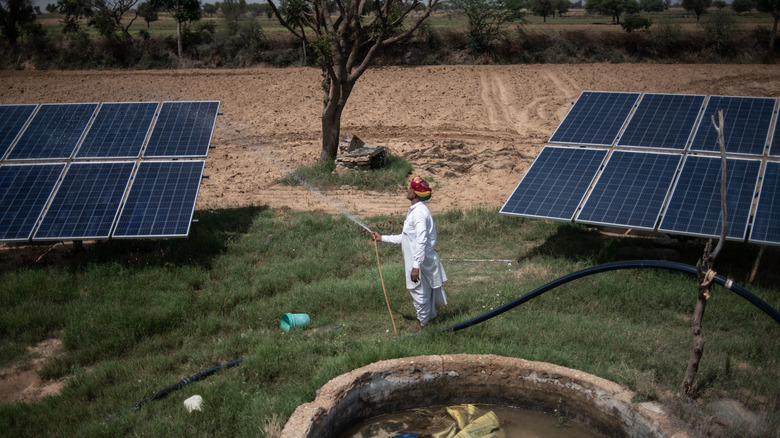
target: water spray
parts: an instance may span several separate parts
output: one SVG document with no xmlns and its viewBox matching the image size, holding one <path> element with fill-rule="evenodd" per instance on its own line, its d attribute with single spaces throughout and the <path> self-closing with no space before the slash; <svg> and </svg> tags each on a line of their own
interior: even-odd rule
<svg viewBox="0 0 780 438">
<path fill-rule="evenodd" d="M 286 173 L 290 174 L 297 182 L 311 192 L 317 195 L 326 203 L 337 210 L 341 214 L 361 227 L 369 233 L 371 233 L 371 231 L 363 222 L 347 211 L 340 205 L 307 181 L 298 175 L 294 175 L 292 171 L 286 166 L 278 162 L 274 157 L 270 156 L 258 148 L 251 146 L 245 140 L 241 142 L 246 146 L 247 146 L 256 151 L 274 166 Z"/>
<path fill-rule="evenodd" d="M 302 178 L 296 175 L 291 176 L 300 184 L 307 188 L 311 192 L 317 195 L 325 202 L 329 205 L 337 210 L 343 215 L 355 223 L 360 226 L 369 233 L 372 231 L 361 221 L 357 218 L 348 212 L 337 203 L 331 199 L 317 188 L 310 184 Z"/>
</svg>

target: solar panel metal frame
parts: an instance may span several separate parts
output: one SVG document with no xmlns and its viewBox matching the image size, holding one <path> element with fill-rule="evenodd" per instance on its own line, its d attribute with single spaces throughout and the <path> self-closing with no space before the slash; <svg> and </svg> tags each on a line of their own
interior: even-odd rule
<svg viewBox="0 0 780 438">
<path fill-rule="evenodd" d="M 69 165 L 40 220 L 31 240 L 35 241 L 86 240 L 108 239 L 115 223 L 136 164 L 134 161 L 101 161 L 99 162 L 74 162 Z M 112 182 L 115 184 L 107 184 L 108 180 L 102 180 L 91 174 L 75 175 L 76 169 L 97 170 L 107 167 L 117 167 L 121 173 Z M 99 220 L 97 228 L 78 219 L 82 217 L 85 211 L 91 219 L 97 216 Z M 59 220 L 63 223 L 56 232 L 44 235 L 40 233 L 48 233 L 47 227 L 53 223 L 55 228 Z M 84 191 L 85 185 L 78 185 L 79 181 L 93 185 L 85 188 L 94 189 L 102 182 L 99 188 L 107 189 L 106 192 L 91 190 Z M 65 213 L 64 217 L 50 216 Z M 103 215 L 94 213 L 105 210 Z M 77 212 L 73 207 L 81 207 Z M 60 204 L 64 207 L 59 210 Z M 102 201 L 107 197 L 108 201 Z"/>
<path fill-rule="evenodd" d="M 569 221 L 573 219 L 589 188 L 603 164 L 608 152 L 607 149 L 565 147 L 548 145 L 543 148 L 499 212 L 502 214 L 533 218 Z M 557 161 L 550 164 L 544 161 L 549 158 L 543 154 L 595 154 L 590 160 L 593 168 L 588 170 L 588 174 L 583 174 L 581 179 L 587 179 L 588 183 L 578 196 L 570 196 L 566 203 L 570 204 L 577 200 L 572 209 L 569 204 L 565 211 L 570 211 L 569 216 L 564 216 L 562 210 L 561 215 L 518 213 L 516 209 L 508 210 L 509 203 L 520 204 L 529 192 L 528 184 L 535 184 L 539 186 L 548 185 L 549 178 L 566 177 L 572 178 L 576 176 L 575 172 L 567 173 L 562 168 L 554 172 L 546 172 L 549 166 L 555 169 Z M 533 205 L 544 205 L 551 207 L 547 197 L 543 197 Z M 533 181 L 537 173 L 541 173 L 542 178 L 540 182 Z M 519 199 L 512 201 L 517 193 Z M 529 199 L 536 199 L 536 193 Z M 540 208 L 535 208 L 535 212 L 540 212 Z M 549 159 L 557 158 L 553 156 Z M 526 202 L 526 207 L 530 203 Z"/>
<path fill-rule="evenodd" d="M 677 179 L 659 225 L 658 231 L 672 234 L 699 237 L 719 238 L 721 231 L 720 177 L 721 171 L 721 160 L 720 156 L 704 155 L 686 155 Z M 695 232 L 688 229 L 680 229 L 664 224 L 670 216 L 670 209 L 676 208 L 678 191 L 686 173 L 688 162 L 697 160 L 711 160 L 717 163 L 717 181 L 710 182 L 713 194 L 710 198 L 710 208 L 704 215 L 716 210 L 717 212 L 716 229 L 711 232 Z M 753 158 L 738 157 L 728 156 L 727 161 L 727 203 L 727 230 L 726 239 L 734 241 L 745 241 L 755 195 L 759 180 L 759 175 L 761 167 L 761 160 Z M 736 208 L 737 212 L 743 212 L 744 219 L 740 234 L 736 237 L 731 231 L 735 223 L 735 209 L 729 191 L 735 189 L 731 177 L 735 162 L 753 163 L 756 167 L 751 186 L 751 190 L 747 193 L 741 192 L 748 200 L 748 208 L 741 210 Z M 703 190 L 693 192 L 697 200 L 703 200 Z M 701 170 L 696 173 L 697 178 L 703 185 Z M 687 211 L 695 211 L 695 207 L 691 206 Z M 741 198 L 736 200 L 737 204 L 745 200 Z M 717 194 L 717 202 L 712 198 Z"/>
<path fill-rule="evenodd" d="M 601 172 L 592 185 L 575 221 L 578 223 L 621 227 L 651 231 L 655 230 L 668 198 L 675 178 L 679 171 L 682 160 L 681 154 L 640 151 L 614 150 L 605 163 Z M 652 221 L 649 225 L 646 220 L 647 214 L 643 215 L 639 221 L 632 222 L 633 216 L 622 222 L 616 221 L 608 222 L 602 214 L 601 219 L 593 218 L 598 210 L 610 211 L 610 208 L 601 208 L 604 204 L 600 199 L 608 194 L 612 195 L 614 202 L 607 201 L 608 206 L 615 206 L 615 202 L 620 202 L 619 212 L 626 205 L 632 206 L 632 211 L 642 210 L 642 206 L 647 210 L 653 209 Z M 621 157 L 640 156 L 652 157 L 656 160 L 655 164 L 666 167 L 660 169 L 666 173 L 655 172 L 657 169 L 655 165 L 650 169 L 646 169 L 647 161 L 640 163 L 625 163 Z M 649 181 L 655 176 L 660 176 L 664 179 L 651 188 L 648 181 L 640 185 L 634 184 L 626 185 L 625 178 L 619 181 L 612 179 L 619 177 L 621 173 L 634 181 L 644 174 Z M 645 198 L 640 196 L 648 190 L 661 196 L 658 200 L 657 196 L 651 197 L 652 203 Z M 635 167 L 625 167 L 629 165 L 641 165 L 645 173 Z M 610 191 L 607 189 L 617 185 L 619 189 Z M 668 164 L 660 163 L 659 160 L 669 160 Z M 636 188 L 641 191 L 636 194 Z"/>
<path fill-rule="evenodd" d="M 617 138 L 635 106 L 641 94 L 637 92 L 583 91 L 569 110 L 548 141 L 549 144 L 577 145 L 590 146 L 611 146 Z M 579 132 L 581 127 L 585 125 L 588 120 L 589 112 L 584 117 L 579 114 L 579 107 L 587 107 L 589 109 L 587 101 L 593 96 L 607 96 L 607 97 L 624 95 L 629 98 L 634 95 L 634 101 L 626 108 L 622 108 L 620 114 L 624 116 L 619 121 L 616 121 L 607 129 L 608 133 L 603 135 L 605 137 L 610 134 L 611 138 L 609 142 L 604 141 L 602 142 L 592 141 L 597 136 L 591 135 L 589 139 L 584 139 L 585 136 Z M 608 120 L 610 117 L 600 117 L 601 120 Z M 571 128 L 576 128 L 574 133 L 570 133 Z M 556 139 L 556 135 L 563 138 Z"/>
<path fill-rule="evenodd" d="M 755 212 L 748 241 L 752 243 L 772 245 L 780 245 L 780 162 L 772 161 L 767 161 L 762 172 L 761 186 L 756 203 Z M 774 230 L 774 234 L 769 230 Z"/>
<path fill-rule="evenodd" d="M 30 121 L 37 108 L 38 104 L 11 104 L 9 105 L 0 105 L 0 160 L 3 159 Z M 11 114 L 6 113 L 11 110 Z"/>
<path fill-rule="evenodd" d="M 213 134 L 217 116 L 219 115 L 220 101 L 164 101 L 160 107 L 158 112 L 158 116 L 154 123 L 149 139 L 143 153 L 143 158 L 206 158 Z M 165 112 L 172 106 L 187 104 L 216 104 L 207 140 L 205 145 L 199 145 L 193 153 L 171 153 L 165 149 L 161 142 L 161 137 L 165 132 L 168 114 Z M 181 139 L 177 139 L 180 141 L 176 144 L 181 144 Z M 200 148 L 204 150 L 199 152 Z M 164 149 L 159 151 L 156 149 Z"/>
<path fill-rule="evenodd" d="M 139 157 L 149 134 L 160 105 L 160 102 L 102 102 L 98 108 L 93 121 L 87 129 L 75 153 L 75 159 L 123 159 Z M 105 115 L 114 112 L 122 107 L 144 106 L 143 117 L 148 119 L 148 121 L 141 120 L 142 125 L 138 128 L 146 128 L 142 131 L 136 130 L 143 133 L 139 140 L 139 135 L 132 136 L 133 146 L 121 146 L 127 153 L 101 154 L 95 152 L 104 149 L 105 141 L 93 140 L 93 136 L 104 136 L 104 131 L 99 130 L 104 126 L 113 128 L 117 125 L 114 121 L 116 116 L 121 116 L 122 114 L 111 114 L 113 118 L 109 121 L 104 119 Z M 124 133 L 132 130 L 132 123 L 137 120 L 125 118 L 121 119 L 119 124 Z M 112 141 L 111 145 L 126 143 L 127 135 L 118 141 Z M 121 148 L 108 146 L 108 152 L 114 151 Z M 152 105 L 151 114 L 146 113 Z"/>
<path fill-rule="evenodd" d="M 124 203 L 117 219 L 112 235 L 112 239 L 154 238 L 175 237 L 186 237 L 189 233 L 202 179 L 205 166 L 205 160 L 186 160 L 184 161 L 172 160 L 170 161 L 142 161 L 139 165 L 131 185 Z M 190 200 L 192 204 L 188 208 L 189 213 L 186 230 L 182 233 L 134 234 L 127 233 L 122 227 L 129 227 L 124 223 L 133 219 L 125 219 L 126 215 L 133 215 L 131 209 L 135 208 L 134 204 L 139 196 L 143 196 L 138 194 L 143 192 L 144 187 L 136 187 L 143 175 L 142 169 L 145 167 L 164 164 L 178 165 L 180 166 L 198 164 L 200 165 L 200 169 L 197 174 L 197 184 L 194 185 L 194 192 Z M 158 202 L 158 207 L 162 202 Z"/>
<path fill-rule="evenodd" d="M 695 129 L 694 134 L 689 148 L 691 152 L 716 153 L 720 152 L 717 142 L 717 133 L 712 125 L 710 116 L 714 116 L 718 123 L 717 110 L 710 108 L 715 99 L 731 99 L 760 100 L 773 101 L 772 110 L 769 114 L 769 118 L 766 122 L 766 133 L 761 144 L 761 150 L 753 153 L 738 150 L 734 150 L 742 145 L 741 141 L 738 146 L 734 146 L 733 136 L 735 132 L 734 124 L 740 122 L 741 118 L 730 117 L 728 111 L 724 112 L 724 126 L 726 154 L 749 157 L 759 157 L 763 156 L 772 133 L 771 129 L 771 125 L 778 108 L 778 99 L 765 97 L 736 96 L 710 95 L 700 118 L 700 122 Z M 710 144 L 709 149 L 702 145 Z M 750 132 L 756 131 L 755 129 Z"/>
<path fill-rule="evenodd" d="M 615 146 L 623 148 L 639 148 L 657 150 L 684 151 L 692 138 L 707 99 L 707 95 L 691 94 L 643 93 Z M 684 117 L 679 117 L 678 113 L 668 114 L 672 111 L 664 111 L 664 117 L 659 119 L 655 118 L 648 120 L 648 105 L 659 105 L 663 102 L 649 103 L 651 99 L 663 99 L 667 97 L 693 100 Z M 679 133 L 671 143 L 666 145 L 657 145 L 656 137 L 661 136 L 665 138 L 663 134 L 654 137 L 652 141 L 644 143 L 633 138 L 632 133 L 639 130 L 639 126 L 646 127 L 644 134 L 649 131 L 670 133 L 675 132 Z M 682 106 L 671 104 L 664 107 L 670 110 L 677 110 Z M 686 132 L 685 138 L 679 146 L 675 143 L 680 140 L 680 136 Z M 697 109 L 694 102 L 700 98 Z M 686 131 L 684 124 L 690 123 Z M 643 134 L 642 140 L 646 139 Z M 693 116 L 693 120 L 689 119 Z"/>
<path fill-rule="evenodd" d="M 77 103 L 43 104 L 39 105 L 28 124 L 6 156 L 6 161 L 56 160 L 70 158 L 73 154 L 91 121 L 99 104 L 91 101 L 91 103 Z M 43 115 L 50 108 L 60 107 L 64 109 L 75 106 L 82 106 L 85 112 L 89 112 L 89 117 L 78 119 L 74 118 L 69 120 L 71 126 L 58 125 L 59 120 L 52 119 L 50 115 Z M 49 146 L 49 140 L 56 135 L 62 136 L 55 140 L 54 146 Z M 66 137 L 64 142 L 59 143 L 62 137 Z M 71 109 L 71 115 L 76 116 Z M 39 124 L 38 117 L 42 118 Z M 39 151 L 44 153 L 33 153 Z"/>
<path fill-rule="evenodd" d="M 19 168 L 26 167 L 52 168 L 49 177 L 54 176 L 53 181 L 50 178 L 46 180 L 40 179 L 40 175 L 31 177 L 33 184 L 39 184 L 42 186 L 29 189 L 24 193 L 36 195 L 35 208 L 24 218 L 18 226 L 23 226 L 26 234 L 15 233 L 13 237 L 7 237 L 8 233 L 0 228 L 0 241 L 12 242 L 23 241 L 29 241 L 47 205 L 61 178 L 66 165 L 63 161 L 58 163 L 41 163 L 37 164 L 27 163 L 5 163 L 0 166 L 0 176 L 4 170 L 15 167 Z M 21 207 L 13 211 L 13 204 L 8 204 L 4 202 L 8 191 L 0 193 L 0 207 L 0 226 L 4 226 L 5 215 L 11 212 L 19 212 Z M 9 226 L 15 222 L 19 222 L 18 214 L 9 221 Z M 24 198 L 21 202 L 29 204 L 28 198 Z"/>
</svg>

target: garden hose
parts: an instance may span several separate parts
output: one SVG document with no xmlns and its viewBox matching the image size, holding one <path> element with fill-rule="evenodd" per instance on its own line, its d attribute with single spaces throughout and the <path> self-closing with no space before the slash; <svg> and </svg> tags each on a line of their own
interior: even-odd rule
<svg viewBox="0 0 780 438">
<path fill-rule="evenodd" d="M 688 273 L 697 277 L 697 270 L 695 266 L 674 262 L 650 260 L 634 260 L 609 263 L 592 267 L 575 272 L 548 283 L 504 305 L 477 317 L 442 329 L 441 331 L 458 331 L 475 325 L 499 315 L 520 305 L 546 292 L 573 280 L 597 273 L 615 270 L 644 268 L 653 269 L 664 269 Z M 713 282 L 721 285 L 742 297 L 771 317 L 780 324 L 780 312 L 765 301 L 748 290 L 719 274 L 714 276 Z"/>
<path fill-rule="evenodd" d="M 180 381 L 153 394 L 144 398 L 138 402 L 130 406 L 131 409 L 137 409 L 147 402 L 156 399 L 164 397 L 169 393 L 174 391 L 192 382 L 204 379 L 214 373 L 223 368 L 229 368 L 237 365 L 245 359 L 241 358 L 209 369 L 205 371 L 193 374 L 192 376 L 184 376 Z M 103 425 L 107 423 L 122 414 L 122 411 L 120 411 L 103 421 Z"/>
</svg>

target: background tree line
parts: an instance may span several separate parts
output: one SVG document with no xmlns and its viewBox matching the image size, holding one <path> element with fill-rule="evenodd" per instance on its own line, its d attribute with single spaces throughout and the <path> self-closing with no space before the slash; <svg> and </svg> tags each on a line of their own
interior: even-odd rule
<svg viewBox="0 0 780 438">
<path fill-rule="evenodd" d="M 721 0 L 682 0 L 679 5 L 698 20 L 699 31 L 686 29 L 665 18 L 672 0 L 589 0 L 583 8 L 591 15 L 608 17 L 626 31 L 625 35 L 595 31 L 564 31 L 557 34 L 529 34 L 522 29 L 530 16 L 540 16 L 543 22 L 556 20 L 583 6 L 568 0 L 452 0 L 435 4 L 433 10 L 451 17 L 465 17 L 465 25 L 432 26 L 424 22 L 411 37 L 397 47 L 383 49 L 377 59 L 382 63 L 432 64 L 453 62 L 482 63 L 624 61 L 660 60 L 690 62 L 752 62 L 773 60 L 780 0 L 733 0 L 730 5 Z M 25 65 L 41 68 L 169 68 L 181 65 L 211 67 L 234 67 L 262 64 L 277 66 L 316 64 L 312 44 L 303 44 L 289 33 L 266 32 L 260 22 L 268 23 L 273 13 L 268 5 L 236 0 L 207 3 L 194 0 L 60 0 L 47 6 L 45 13 L 56 15 L 62 31 L 55 31 L 39 22 L 43 12 L 32 6 L 31 0 L 0 0 L 0 61 L 4 68 L 20 68 Z M 747 32 L 739 29 L 739 19 L 755 11 L 770 13 L 772 25 Z M 153 30 L 157 23 L 174 22 L 177 30 L 164 35 Z M 297 0 L 286 0 L 279 5 L 295 5 Z"/>
</svg>

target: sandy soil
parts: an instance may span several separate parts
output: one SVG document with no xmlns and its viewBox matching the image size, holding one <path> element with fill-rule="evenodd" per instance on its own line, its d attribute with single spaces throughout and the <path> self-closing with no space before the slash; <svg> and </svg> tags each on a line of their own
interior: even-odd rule
<svg viewBox="0 0 780 438">
<path fill-rule="evenodd" d="M 780 97 L 780 66 L 750 65 L 631 65 L 587 64 L 565 65 L 391 67 L 370 70 L 358 81 L 343 116 L 342 133 L 354 133 L 369 144 L 381 145 L 412 162 L 416 173 L 434 181 L 434 196 L 428 203 L 434 214 L 454 208 L 501 207 L 582 90 L 761 96 Z M 336 212 L 333 207 L 306 189 L 281 186 L 274 181 L 300 165 L 312 165 L 320 155 L 321 72 L 312 68 L 255 68 L 238 70 L 111 71 L 0 71 L 0 104 L 188 100 L 220 100 L 223 115 L 218 118 L 206 169 L 209 178 L 204 180 L 196 208 L 213 209 L 258 205 L 297 210 Z M 346 187 L 326 192 L 333 201 L 360 218 L 380 214 L 405 214 L 408 203 L 402 194 L 364 193 Z M 0 372 L 0 402 L 35 398 L 57 390 L 50 382 L 41 382 L 32 371 L 40 362 L 36 360 Z M 61 348 L 44 343 L 32 357 L 44 359 L 57 354 Z"/>
<path fill-rule="evenodd" d="M 59 393 L 65 383 L 65 379 L 54 381 L 42 381 L 37 372 L 49 359 L 62 355 L 64 351 L 63 343 L 57 338 L 50 338 L 26 349 L 30 358 L 27 362 L 15 364 L 0 370 L 0 403 L 8 403 L 16 401 L 28 401 Z"/>
</svg>

